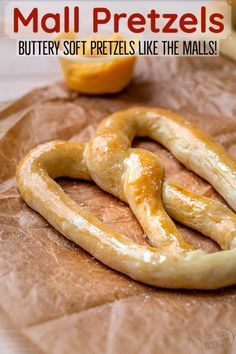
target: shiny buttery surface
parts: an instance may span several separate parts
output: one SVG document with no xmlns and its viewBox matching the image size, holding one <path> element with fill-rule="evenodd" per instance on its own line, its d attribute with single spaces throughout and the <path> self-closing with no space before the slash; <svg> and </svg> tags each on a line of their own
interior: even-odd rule
<svg viewBox="0 0 236 354">
<path fill-rule="evenodd" d="M 173 288 L 185 288 L 212 289 L 234 284 L 236 280 L 236 256 L 235 243 L 236 215 L 220 203 L 185 190 L 167 181 L 162 185 L 164 170 L 156 156 L 144 150 L 130 148 L 134 136 L 148 136 L 160 142 L 166 147 L 187 167 L 207 179 L 235 209 L 236 164 L 227 154 L 223 148 L 215 143 L 195 126 L 173 113 L 162 109 L 134 108 L 129 110 L 116 113 L 110 116 L 101 123 L 97 131 L 88 144 L 56 141 L 42 145 L 29 152 L 18 166 L 17 175 L 18 188 L 25 201 L 43 216 L 59 231 L 107 265 L 147 284 Z M 128 203 L 140 222 L 152 245 L 159 248 L 139 245 L 124 236 L 113 231 L 93 216 L 84 211 L 72 200 L 68 197 L 53 179 L 60 176 L 87 179 L 93 179 L 101 188 Z M 225 251 L 210 254 L 192 250 L 192 246 L 185 241 L 166 212 L 165 207 L 173 218 L 200 231 L 218 242 Z M 162 188 L 165 209 L 162 204 Z"/>
</svg>

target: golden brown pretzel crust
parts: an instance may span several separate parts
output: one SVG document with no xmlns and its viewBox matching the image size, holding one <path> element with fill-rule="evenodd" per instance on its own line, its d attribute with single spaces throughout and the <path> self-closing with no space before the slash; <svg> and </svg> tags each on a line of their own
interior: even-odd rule
<svg viewBox="0 0 236 354">
<path fill-rule="evenodd" d="M 48 220 L 56 229 L 107 265 L 138 280 L 151 285 L 173 288 L 213 289 L 234 284 L 236 283 L 236 215 L 224 205 L 214 200 L 198 195 L 170 182 L 164 178 L 164 170 L 161 163 L 155 155 L 142 149 L 131 149 L 131 143 L 135 136 L 148 136 L 164 145 L 187 167 L 210 182 L 215 188 L 236 211 L 236 162 L 229 157 L 224 149 L 209 138 L 196 127 L 173 113 L 162 109 L 144 108 L 134 108 L 129 110 L 116 113 L 110 116 L 101 123 L 96 133 L 88 144 L 56 141 L 42 145 L 31 151 L 20 163 L 17 170 L 17 181 L 19 190 L 26 203 Z M 68 197 L 53 179 L 60 176 L 65 176 L 93 180 L 104 190 L 128 203 L 154 246 L 141 246 L 105 226 L 97 219 L 83 210 L 72 200 Z M 183 238 L 168 215 L 214 239 L 225 251 L 209 254 L 194 250 Z"/>
</svg>

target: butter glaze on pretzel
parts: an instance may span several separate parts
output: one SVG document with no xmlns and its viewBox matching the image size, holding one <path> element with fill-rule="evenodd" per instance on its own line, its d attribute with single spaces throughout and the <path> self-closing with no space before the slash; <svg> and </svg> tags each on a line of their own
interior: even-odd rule
<svg viewBox="0 0 236 354">
<path fill-rule="evenodd" d="M 89 143 L 55 141 L 41 145 L 30 151 L 20 163 L 17 170 L 17 179 L 18 187 L 23 198 L 29 206 L 38 212 L 66 237 L 73 241 L 108 266 L 146 284 L 170 288 L 213 289 L 236 284 L 236 215 L 224 205 L 212 199 L 201 196 L 185 189 L 165 179 L 162 164 L 154 154 L 145 150 L 130 148 L 134 136 L 147 136 L 159 142 L 172 152 L 174 156 L 188 168 L 210 182 L 235 211 L 236 209 L 236 162 L 228 156 L 226 151 L 192 124 L 175 114 L 166 110 L 149 108 L 134 108 L 113 114 L 103 121 Z M 66 195 L 62 189 L 53 179 L 61 176 L 92 180 L 105 191 L 128 203 L 141 224 L 153 247 L 140 245 L 107 227 L 95 217 L 80 208 L 78 204 Z M 183 238 L 168 215 L 178 221 L 199 231 L 216 241 L 224 251 L 207 254 L 200 250 L 195 250 Z"/>
</svg>

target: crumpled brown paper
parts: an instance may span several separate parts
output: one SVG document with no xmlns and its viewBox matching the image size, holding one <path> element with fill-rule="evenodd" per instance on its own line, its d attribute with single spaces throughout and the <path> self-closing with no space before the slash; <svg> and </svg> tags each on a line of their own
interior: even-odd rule
<svg viewBox="0 0 236 354">
<path fill-rule="evenodd" d="M 25 335 L 47 354 L 109 354 L 204 353 L 233 353 L 236 349 L 236 291 L 235 287 L 210 292 L 165 290 L 146 286 L 108 268 L 59 234 L 41 217 L 25 205 L 17 190 L 15 178 L 15 168 L 21 157 L 31 148 L 41 143 L 55 139 L 69 139 L 86 141 L 93 133 L 99 121 L 112 112 L 137 105 L 166 107 L 182 114 L 191 121 L 197 122 L 202 129 L 224 145 L 232 156 L 236 156 L 236 64 L 223 58 L 148 58 L 139 60 L 134 80 L 127 90 L 117 96 L 87 97 L 68 92 L 62 83 L 35 90 L 1 110 L 0 115 L 0 282 L 0 305 Z M 138 242 L 144 242 L 142 230 L 128 207 L 90 182 L 61 179 L 59 182 L 70 196 L 108 225 Z M 165 163 L 167 176 L 202 194 L 221 199 L 208 184 L 187 170 L 167 151 L 159 145 L 147 139 L 138 139 L 133 145 L 145 148 L 158 154 Z M 179 224 L 186 238 L 196 246 L 211 252 L 219 249 L 214 242 Z"/>
</svg>

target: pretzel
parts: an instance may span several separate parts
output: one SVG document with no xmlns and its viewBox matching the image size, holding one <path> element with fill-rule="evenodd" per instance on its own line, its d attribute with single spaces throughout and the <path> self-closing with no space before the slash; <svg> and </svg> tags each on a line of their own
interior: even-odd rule
<svg viewBox="0 0 236 354">
<path fill-rule="evenodd" d="M 146 284 L 168 288 L 213 289 L 236 284 L 236 214 L 218 201 L 191 192 L 165 179 L 163 166 L 155 155 L 145 150 L 131 148 L 132 141 L 135 136 L 147 136 L 164 145 L 180 162 L 206 180 L 224 197 L 232 209 L 236 210 L 236 162 L 228 156 L 225 150 L 202 132 L 194 125 L 175 114 L 164 109 L 144 108 L 135 108 L 112 114 L 101 123 L 89 143 L 55 141 L 43 144 L 30 151 L 19 164 L 17 170 L 17 182 L 20 193 L 28 205 L 40 214 L 63 235 L 80 246 L 106 265 Z M 105 191 L 117 197 L 128 204 L 136 216 L 149 240 L 151 245 L 140 245 L 107 227 L 98 219 L 84 210 L 64 192 L 54 179 L 60 176 L 92 180 Z M 224 251 L 208 254 L 201 250 L 196 250 L 183 237 L 177 229 L 170 217 L 199 231 L 217 242 Z"/>
</svg>

